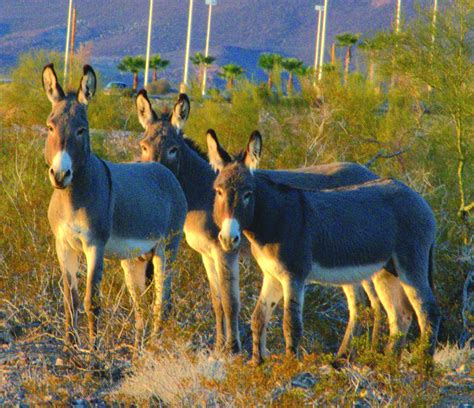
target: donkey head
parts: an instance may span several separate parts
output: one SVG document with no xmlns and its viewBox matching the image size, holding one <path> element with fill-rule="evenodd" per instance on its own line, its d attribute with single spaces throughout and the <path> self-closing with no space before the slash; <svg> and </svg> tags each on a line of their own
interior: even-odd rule
<svg viewBox="0 0 474 408">
<path fill-rule="evenodd" d="M 63 189 L 67 187 L 72 183 L 74 175 L 82 168 L 90 154 L 89 129 L 87 115 L 87 104 L 95 93 L 97 80 L 93 68 L 86 64 L 83 69 L 83 73 L 77 93 L 65 94 L 58 82 L 58 80 L 52 63 L 44 67 L 42 77 L 44 89 L 48 98 L 52 104 L 52 110 L 47 120 L 48 135 L 45 146 L 45 158 L 49 168 L 49 179 L 54 188 Z"/>
<path fill-rule="evenodd" d="M 219 173 L 214 183 L 215 197 L 213 215 L 216 225 L 220 228 L 219 238 L 222 248 L 226 251 L 237 250 L 241 241 L 241 232 L 247 228 L 253 223 L 255 206 L 255 197 L 256 183 L 253 171 L 257 166 L 261 158 L 262 140 L 259 131 L 254 131 L 251 135 L 245 150 L 236 156 L 232 157 L 222 148 L 217 139 L 215 132 L 208 131 L 207 138 L 208 152 L 211 164 Z"/>
<path fill-rule="evenodd" d="M 190 101 L 186 94 L 180 94 L 171 115 L 163 114 L 160 118 L 153 109 L 147 95 L 146 90 L 141 90 L 138 94 L 136 102 L 138 117 L 141 124 L 145 130 L 144 137 L 140 142 L 141 148 L 141 161 L 157 161 L 169 168 L 176 176 L 179 172 L 182 149 L 185 143 L 182 130 L 190 112 Z"/>
</svg>

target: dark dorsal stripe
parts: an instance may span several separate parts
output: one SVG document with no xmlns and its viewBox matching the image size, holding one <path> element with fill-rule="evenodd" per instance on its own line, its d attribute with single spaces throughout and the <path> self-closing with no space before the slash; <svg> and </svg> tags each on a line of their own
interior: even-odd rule
<svg viewBox="0 0 474 408">
<path fill-rule="evenodd" d="M 269 175 L 261 172 L 257 172 L 256 175 L 259 178 L 263 179 L 271 184 L 277 188 L 284 191 L 287 190 L 294 190 L 311 192 L 328 191 L 345 191 L 359 188 L 362 186 L 368 186 L 373 184 L 377 184 L 394 180 L 391 178 L 385 178 L 381 179 L 371 180 L 353 185 L 331 188 L 330 189 L 324 188 L 314 188 L 304 187 L 298 184 L 294 183 L 290 181 L 286 182 L 279 179 L 278 181 L 273 178 Z"/>
</svg>

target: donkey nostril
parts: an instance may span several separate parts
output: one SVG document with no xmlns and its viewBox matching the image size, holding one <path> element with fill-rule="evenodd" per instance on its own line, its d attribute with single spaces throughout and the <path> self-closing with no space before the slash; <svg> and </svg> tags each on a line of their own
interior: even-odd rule
<svg viewBox="0 0 474 408">
<path fill-rule="evenodd" d="M 65 173 L 65 177 L 64 175 L 65 178 L 70 176 L 71 175 L 71 171 L 68 169 Z"/>
<path fill-rule="evenodd" d="M 54 176 L 55 173 L 53 168 L 49 168 L 51 169 L 49 171 L 52 176 Z"/>
<path fill-rule="evenodd" d="M 234 245 L 239 243 L 240 239 L 240 237 L 241 236 L 237 235 L 232 238 L 232 242 Z"/>
</svg>

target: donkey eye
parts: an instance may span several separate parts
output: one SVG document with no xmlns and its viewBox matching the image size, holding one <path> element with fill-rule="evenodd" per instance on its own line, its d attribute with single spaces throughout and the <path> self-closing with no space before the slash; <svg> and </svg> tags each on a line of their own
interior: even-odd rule
<svg viewBox="0 0 474 408">
<path fill-rule="evenodd" d="M 49 125 L 48 124 L 47 129 L 49 132 L 53 132 L 53 127 Z"/>
<path fill-rule="evenodd" d="M 142 151 L 146 152 L 147 151 L 147 147 L 144 145 L 141 146 Z"/>
<path fill-rule="evenodd" d="M 77 135 L 81 136 L 85 132 L 85 128 L 79 128 L 77 131 Z"/>
<path fill-rule="evenodd" d="M 244 193 L 243 197 L 243 201 L 246 206 L 248 204 L 253 193 L 251 191 L 247 191 L 249 192 Z"/>
<path fill-rule="evenodd" d="M 215 190 L 217 195 L 220 197 L 224 194 L 223 193 L 222 189 L 218 188 Z"/>
<path fill-rule="evenodd" d="M 168 154 L 171 156 L 175 156 L 177 153 L 178 149 L 177 147 L 173 147 L 169 149 Z"/>
</svg>

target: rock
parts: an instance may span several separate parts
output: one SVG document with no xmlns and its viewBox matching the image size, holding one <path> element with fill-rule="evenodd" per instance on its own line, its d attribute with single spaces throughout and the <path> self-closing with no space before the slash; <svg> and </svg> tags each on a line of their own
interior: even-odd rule
<svg viewBox="0 0 474 408">
<path fill-rule="evenodd" d="M 317 379 L 310 373 L 306 372 L 301 374 L 300 374 L 295 377 L 291 380 L 291 386 L 299 388 L 308 389 L 312 388 L 317 383 Z"/>
</svg>

